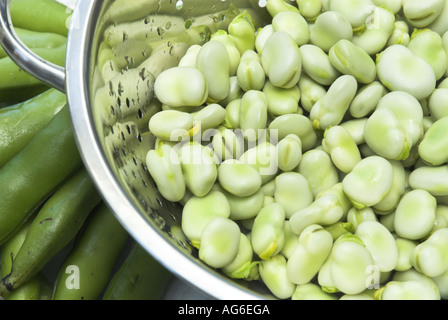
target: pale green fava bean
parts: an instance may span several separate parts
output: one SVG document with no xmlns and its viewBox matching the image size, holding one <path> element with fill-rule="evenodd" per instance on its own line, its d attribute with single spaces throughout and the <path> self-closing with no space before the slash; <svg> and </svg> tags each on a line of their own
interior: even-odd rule
<svg viewBox="0 0 448 320">
<path fill-rule="evenodd" d="M 339 12 L 345 16 L 348 20 L 354 29 L 359 29 L 365 27 L 366 22 L 371 14 L 374 7 L 372 0 L 341 0 L 337 1 L 330 1 L 330 9 L 333 11 Z"/>
<path fill-rule="evenodd" d="M 246 164 L 237 162 L 237 160 L 227 160 L 221 163 L 218 169 L 218 179 L 222 187 L 227 191 L 237 196 L 244 197 L 250 196 L 259 190 L 262 184 L 262 180 L 260 175 L 258 171 L 252 167 Z"/>
<path fill-rule="evenodd" d="M 428 26 L 426 27 L 428 28 L 439 33 L 441 36 L 446 32 L 448 31 L 448 3 L 444 0 L 444 5 L 442 10 L 441 11 L 439 16 L 437 17 L 435 21 Z"/>
<path fill-rule="evenodd" d="M 448 206 L 444 205 L 438 205 L 436 209 L 436 220 L 434 225 L 433 232 L 439 229 L 444 228 L 448 228 Z"/>
<path fill-rule="evenodd" d="M 281 255 L 282 254 L 277 254 L 268 260 L 264 260 L 260 262 L 259 269 L 260 277 L 275 297 L 282 299 L 288 299 L 292 297 L 296 288 L 296 285 L 290 281 L 287 272 L 287 263 L 286 258 Z"/>
<path fill-rule="evenodd" d="M 265 94 L 261 91 L 254 90 L 250 90 L 244 94 L 241 100 L 239 120 L 240 128 L 241 128 L 246 139 L 250 142 L 254 142 L 258 140 L 262 135 L 266 133 L 265 130 L 267 125 L 268 115 L 268 100 Z"/>
<path fill-rule="evenodd" d="M 389 9 L 393 14 L 397 14 L 402 8 L 402 0 L 372 0 L 375 5 L 379 7 L 383 7 Z"/>
<path fill-rule="evenodd" d="M 418 100 L 426 99 L 435 90 L 436 84 L 436 76 L 431 66 L 424 60 L 416 55 L 409 49 L 403 45 L 396 44 L 389 47 L 380 54 L 377 59 L 377 73 L 380 80 L 390 91 L 403 91 L 412 95 Z"/>
<path fill-rule="evenodd" d="M 426 27 L 436 20 L 440 14 L 446 1 L 442 0 L 427 0 L 423 2 L 418 0 L 406 0 L 403 5 L 403 13 L 405 17 L 409 23 L 418 28 L 422 28 Z"/>
<path fill-rule="evenodd" d="M 205 103 L 209 93 L 206 79 L 205 79 L 204 74 L 194 67 L 176 67 L 168 69 L 160 74 L 157 78 L 154 84 L 154 91 L 157 98 L 163 103 L 171 107 L 199 106 Z"/>
<path fill-rule="evenodd" d="M 262 178 L 262 185 L 268 182 L 274 178 L 278 172 L 278 168 L 277 161 L 278 157 L 277 153 L 277 149 L 275 145 L 268 142 L 263 142 L 258 144 L 254 147 L 250 148 L 240 157 L 239 162 L 250 165 L 258 171 Z"/>
<path fill-rule="evenodd" d="M 354 44 L 364 50 L 367 54 L 371 56 L 376 54 L 383 50 L 389 40 L 395 29 L 395 15 L 386 8 L 376 7 L 371 15 L 366 22 L 366 28 L 362 31 L 355 33 L 352 40 Z"/>
<path fill-rule="evenodd" d="M 229 218 L 233 220 L 243 221 L 253 219 L 259 212 L 263 208 L 265 195 L 261 189 L 252 195 L 247 197 L 242 197 L 234 195 L 228 192 L 218 183 L 212 188 L 212 191 L 218 191 L 224 194 L 229 204 L 230 208 L 230 214 Z"/>
<path fill-rule="evenodd" d="M 369 270 L 374 264 L 372 256 L 361 240 L 355 235 L 347 233 L 339 238 L 334 244 L 330 256 L 331 261 L 330 266 L 330 274 L 336 288 L 344 294 L 359 294 L 363 292 L 371 285 L 369 277 Z"/>
<path fill-rule="evenodd" d="M 229 102 L 226 107 L 226 116 L 223 124 L 226 128 L 231 129 L 236 129 L 240 127 L 240 115 L 241 103 L 242 99 L 238 98 Z"/>
<path fill-rule="evenodd" d="M 376 205 L 378 203 L 384 198 L 392 187 L 393 179 L 393 169 L 391 164 L 384 158 L 377 156 L 371 156 L 361 160 L 353 169 L 350 173 L 346 175 L 342 182 L 344 192 L 356 208 L 362 208 Z"/>
<path fill-rule="evenodd" d="M 212 146 L 215 153 L 219 161 L 224 161 L 232 159 L 238 159 L 242 154 L 244 150 L 243 147 L 243 142 L 241 138 L 232 130 L 223 127 L 218 129 L 218 131 L 213 135 L 212 142 Z"/>
<path fill-rule="evenodd" d="M 261 62 L 259 55 L 253 50 L 248 50 L 242 55 L 240 63 L 237 69 L 237 76 L 238 82 L 243 91 L 257 90 L 259 91 L 263 88 L 266 78 L 266 76 L 263 68 Z"/>
<path fill-rule="evenodd" d="M 225 46 L 220 41 L 210 41 L 203 45 L 197 56 L 197 69 L 202 72 L 206 79 L 208 90 L 208 97 L 207 101 L 214 103 L 218 102 L 224 99 L 229 95 L 230 89 L 230 59 Z M 185 81 L 190 82 L 193 80 L 191 79 L 185 79 Z"/>
<path fill-rule="evenodd" d="M 300 138 L 296 135 L 290 134 L 280 141 L 277 146 L 278 162 L 278 166 L 280 170 L 284 172 L 288 172 L 293 170 L 299 165 L 302 158 L 302 143 Z"/>
<path fill-rule="evenodd" d="M 257 32 L 255 42 L 255 48 L 259 55 L 260 54 L 261 54 L 263 50 L 264 46 L 266 42 L 273 34 L 275 32 L 273 27 L 272 24 L 267 24 L 267 25 L 258 29 Z"/>
<path fill-rule="evenodd" d="M 287 136 L 291 134 L 295 134 L 301 139 L 302 143 L 302 151 L 305 152 L 311 149 L 316 145 L 317 141 L 317 134 L 313 127 L 312 123 L 309 118 L 303 115 L 297 114 L 287 114 L 276 117 L 269 125 L 269 131 L 271 134 L 271 138 L 274 133 L 277 133 L 277 137 L 279 141 L 283 139 Z"/>
<path fill-rule="evenodd" d="M 340 73 L 353 76 L 359 82 L 365 84 L 373 82 L 376 77 L 376 67 L 375 63 L 366 51 L 352 42 L 344 39 L 337 42 L 329 51 L 329 59 L 332 64 Z"/>
<path fill-rule="evenodd" d="M 186 186 L 179 159 L 175 150 L 168 145 L 164 144 L 158 149 L 149 151 L 146 158 L 146 164 L 149 172 L 156 184 L 159 191 L 165 199 L 175 202 L 179 201 L 184 197 L 186 190 Z"/>
<path fill-rule="evenodd" d="M 322 301 L 326 300 L 333 301 L 331 300 L 336 300 L 338 299 L 334 296 L 330 294 L 323 291 L 321 287 L 313 283 L 309 283 L 302 285 L 298 285 L 292 297 L 291 296 L 291 300 L 306 301 Z"/>
<path fill-rule="evenodd" d="M 411 148 L 418 143 L 423 135 L 423 113 L 421 105 L 411 94 L 404 92 L 397 91 L 386 94 L 380 101 L 375 111 L 369 118 L 365 127 L 365 138 L 366 142 L 375 153 L 388 159 L 397 160 L 403 160 L 409 157 Z"/>
<path fill-rule="evenodd" d="M 201 235 L 204 228 L 211 220 L 217 217 L 229 218 L 230 214 L 230 206 L 227 199 L 223 193 L 216 191 L 212 191 L 204 197 L 191 197 L 186 203 L 182 211 L 182 230 L 195 248 L 200 248 Z"/>
<path fill-rule="evenodd" d="M 428 29 L 418 30 L 413 32 L 411 39 L 407 47 L 417 56 L 421 58 L 427 62 L 432 68 L 435 74 L 437 80 L 441 79 L 445 74 L 448 64 L 446 53 L 442 43 L 442 37 L 438 33 Z"/>
<path fill-rule="evenodd" d="M 418 153 L 421 159 L 426 163 L 432 166 L 436 166 L 444 164 L 448 161 L 448 138 L 446 134 L 445 134 L 448 123 L 448 115 L 436 121 L 428 130 L 425 134 L 418 148 Z"/>
<path fill-rule="evenodd" d="M 394 227 L 395 231 L 400 237 L 412 240 L 416 240 L 421 239 L 429 234 L 433 228 L 435 221 L 435 215 L 437 204 L 436 198 L 426 191 L 419 189 L 415 189 L 408 192 L 403 196 L 398 205 L 395 212 Z"/>
<path fill-rule="evenodd" d="M 191 142 L 193 143 L 188 143 L 182 146 L 179 151 L 179 157 L 185 181 L 188 188 L 195 196 L 202 197 L 209 193 L 209 192 L 215 183 L 218 176 L 218 170 L 213 151 L 211 148 L 204 146 L 198 142 Z"/>
<path fill-rule="evenodd" d="M 237 76 L 236 75 L 230 77 L 230 88 L 229 95 L 223 100 L 219 101 L 220 106 L 226 106 L 233 101 L 241 98 L 244 93 L 244 92 L 240 86 L 238 80 Z"/>
<path fill-rule="evenodd" d="M 238 252 L 241 232 L 238 225 L 233 221 L 227 218 L 220 217 L 216 217 L 209 222 L 203 229 L 201 236 L 201 244 L 199 250 L 199 258 L 208 265 L 214 268 L 222 268 L 230 264 L 236 257 Z"/>
<path fill-rule="evenodd" d="M 341 185 L 343 184 L 339 183 L 334 186 L 320 193 L 309 206 L 294 213 L 289 220 L 290 222 L 291 230 L 295 233 L 299 235 L 302 233 L 305 228 L 313 224 L 317 224 L 323 226 L 331 225 L 337 222 L 348 212 L 349 208 L 347 208 L 349 200 L 345 196 Z"/>
<path fill-rule="evenodd" d="M 228 53 L 230 61 L 230 75 L 232 76 L 236 75 L 237 69 L 240 63 L 241 59 L 241 54 L 237 47 L 233 37 L 224 30 L 219 30 L 211 36 L 210 40 L 221 42 L 225 47 Z"/>
<path fill-rule="evenodd" d="M 442 299 L 448 299 L 448 271 L 446 272 L 440 276 L 432 278 L 436 285 L 439 290 L 440 294 Z"/>
<path fill-rule="evenodd" d="M 394 29 L 391 36 L 389 38 L 386 46 L 388 47 L 393 45 L 398 44 L 406 46 L 409 44 L 410 40 L 410 36 L 409 32 L 410 32 L 408 24 L 404 21 L 396 21 L 394 24 Z"/>
<path fill-rule="evenodd" d="M 335 185 L 339 182 L 339 178 L 338 171 L 331 160 L 330 156 L 324 150 L 313 149 L 303 154 L 301 162 L 297 168 L 297 172 L 303 175 L 309 183 L 314 197 L 323 191 L 326 190 Z"/>
<path fill-rule="evenodd" d="M 323 8 L 322 1 L 320 0 L 296 0 L 297 5 L 300 12 L 303 17 L 309 21 L 314 21 L 321 13 Z"/>
<path fill-rule="evenodd" d="M 184 55 L 179 62 L 178 67 L 187 67 L 196 68 L 197 55 L 200 49 L 201 49 L 201 45 L 196 44 L 189 47 Z"/>
<path fill-rule="evenodd" d="M 418 245 L 413 252 L 412 260 L 412 264 L 416 270 L 429 277 L 435 277 L 440 276 L 448 270 L 448 228 L 444 228 L 436 231 L 426 240 Z"/>
<path fill-rule="evenodd" d="M 434 121 L 440 120 L 441 118 L 448 117 L 448 110 L 447 106 L 448 104 L 448 88 L 438 88 L 434 90 L 434 91 L 431 95 L 428 100 L 428 106 L 430 113 L 431 116 Z"/>
<path fill-rule="evenodd" d="M 375 81 L 362 87 L 361 87 L 351 104 L 349 110 L 351 115 L 355 118 L 362 118 L 369 115 L 374 112 L 378 103 L 388 92 L 388 91 L 379 81 Z"/>
<path fill-rule="evenodd" d="M 189 130 L 193 128 L 194 119 L 192 115 L 188 113 L 175 110 L 165 110 L 159 112 L 152 116 L 149 122 L 149 129 L 152 134 L 157 137 L 163 140 L 168 141 L 179 141 L 183 140 L 189 136 Z"/>
<path fill-rule="evenodd" d="M 318 83 L 325 86 L 329 86 L 340 76 L 340 72 L 331 64 L 329 57 L 326 52 L 319 47 L 315 45 L 309 44 L 305 44 L 300 47 L 302 57 L 302 61 L 303 69 L 308 76 Z"/>
<path fill-rule="evenodd" d="M 339 125 L 342 121 L 350 105 L 356 94 L 358 87 L 358 83 L 354 77 L 350 75 L 342 75 L 331 85 L 324 97 L 323 97 L 311 108 L 310 117 L 314 128 L 324 130 L 331 126 Z"/>
<path fill-rule="evenodd" d="M 410 173 L 408 181 L 410 187 L 414 189 L 420 189 L 424 190 L 428 192 L 434 196 L 444 196 L 448 195 L 448 165 L 438 166 L 424 166 L 424 165 L 417 168 Z"/>
<path fill-rule="evenodd" d="M 367 301 L 371 301 L 375 299 L 370 295 L 366 293 L 359 293 L 361 294 L 351 295 L 344 294 L 339 300 L 344 301 L 360 301 L 364 300 Z"/>
<path fill-rule="evenodd" d="M 309 206 L 313 202 L 314 198 L 308 182 L 304 176 L 296 172 L 283 172 L 275 178 L 275 191 L 274 196 L 275 202 L 281 204 L 285 210 L 286 218 L 288 219 L 296 212 Z"/>
<path fill-rule="evenodd" d="M 248 279 L 250 275 L 253 268 L 257 267 L 258 262 L 253 262 L 253 252 L 250 240 L 244 233 L 240 233 L 240 238 L 238 252 L 234 260 L 229 264 L 222 268 L 222 272 L 231 278 L 236 279 Z"/>
<path fill-rule="evenodd" d="M 269 114 L 275 117 L 281 115 L 298 113 L 299 109 L 299 103 L 301 96 L 300 90 L 298 86 L 294 86 L 289 89 L 285 89 L 274 86 L 268 79 L 264 84 L 262 91 L 266 96 L 268 100 L 268 110 Z"/>
<path fill-rule="evenodd" d="M 274 16 L 272 20 L 272 25 L 275 32 L 282 31 L 288 33 L 298 46 L 306 45 L 310 40 L 310 33 L 307 21 L 300 13 L 292 11 L 283 11 Z"/>
<path fill-rule="evenodd" d="M 398 262 L 396 267 L 395 268 L 396 271 L 402 272 L 410 270 L 413 266 L 412 265 L 412 256 L 415 249 L 418 244 L 417 242 L 412 240 L 401 238 L 397 238 L 395 239 L 399 254 Z"/>
<path fill-rule="evenodd" d="M 352 41 L 353 37 L 353 29 L 349 21 L 342 13 L 335 11 L 330 11 L 326 10 L 326 11 L 319 15 L 316 20 L 314 24 L 310 29 L 310 39 L 311 43 L 319 47 L 327 53 L 339 40 L 344 39 Z"/>
<path fill-rule="evenodd" d="M 399 252 L 394 238 L 387 228 L 377 221 L 364 221 L 357 227 L 355 235 L 361 239 L 372 256 L 374 264 L 378 268 L 380 272 L 389 272 L 395 269 L 398 263 Z"/>
<path fill-rule="evenodd" d="M 394 211 L 402 196 L 405 192 L 407 185 L 407 179 L 406 172 L 403 165 L 401 161 L 389 160 L 392 166 L 393 170 L 393 180 L 392 187 L 384 198 L 378 203 L 373 207 L 376 213 L 380 215 L 387 215 Z"/>
<path fill-rule="evenodd" d="M 279 13 L 286 11 L 291 11 L 299 13 L 299 9 L 291 4 L 290 4 L 283 0 L 267 0 L 266 3 L 266 8 L 269 13 L 272 17 L 274 17 Z"/>
<path fill-rule="evenodd" d="M 447 56 L 447 61 L 448 59 L 448 31 L 446 31 L 442 36 L 442 44 L 444 49 Z M 448 84 L 447 78 L 446 78 L 439 84 L 439 88 L 444 87 L 446 88 L 447 82 Z M 445 73 L 445 77 L 447 77 L 448 77 L 448 67 Z"/>
<path fill-rule="evenodd" d="M 325 95 L 327 91 L 325 87 L 312 79 L 305 73 L 303 73 L 299 81 L 298 86 L 301 93 L 301 99 L 300 101 L 302 108 L 308 112 L 310 112 L 315 103 L 319 100 Z"/>
<path fill-rule="evenodd" d="M 365 143 L 364 132 L 365 125 L 368 119 L 369 118 L 362 118 L 356 119 L 356 118 L 341 123 L 340 126 L 349 132 L 356 144 L 357 145 L 359 146 Z"/>
<path fill-rule="evenodd" d="M 312 225 L 308 227 L 301 233 L 298 244 L 287 262 L 287 271 L 289 279 L 295 284 L 302 285 L 309 283 L 318 273 L 318 272 L 330 254 L 333 244 L 333 238 L 329 232 L 319 225 Z"/>
<path fill-rule="evenodd" d="M 334 126 L 325 130 L 324 135 L 322 142 L 322 146 L 324 150 L 329 154 L 333 162 L 338 169 L 345 173 L 349 173 L 353 169 L 355 165 L 361 161 L 361 155 L 356 143 L 351 134 L 345 129 L 341 126 Z"/>
<path fill-rule="evenodd" d="M 274 197 L 275 191 L 275 179 L 263 184 L 263 185 L 261 188 L 261 189 L 265 195 L 265 196 Z"/>
<path fill-rule="evenodd" d="M 263 260 L 268 260 L 280 253 L 285 243 L 285 235 L 284 224 L 286 220 L 286 216 L 285 211 L 281 205 L 276 203 L 273 203 L 261 209 L 254 221 L 251 233 L 251 242 L 255 253 Z"/>
<path fill-rule="evenodd" d="M 334 241 L 335 241 L 341 236 L 347 233 L 354 233 L 355 229 L 355 227 L 352 223 L 347 221 L 348 222 L 337 222 L 331 225 L 323 227 L 332 235 Z"/>
<path fill-rule="evenodd" d="M 356 231 L 360 224 L 361 224 L 366 221 L 373 221 L 377 222 L 378 220 L 372 208 L 368 207 L 362 208 L 363 209 L 358 209 L 353 207 L 349 210 L 346 218 L 347 222 L 351 223 L 354 229 L 354 231 Z"/>
<path fill-rule="evenodd" d="M 200 110 L 191 114 L 193 117 L 194 125 L 200 125 L 201 130 L 204 131 L 214 128 L 218 127 L 225 119 L 226 115 L 226 111 L 221 105 L 217 104 L 209 104 Z"/>
<path fill-rule="evenodd" d="M 302 60 L 299 47 L 287 32 L 277 31 L 267 40 L 261 54 L 261 62 L 267 76 L 273 85 L 279 87 L 287 89 L 297 85 L 298 82 L 302 73 Z"/>
<path fill-rule="evenodd" d="M 242 56 L 246 50 L 255 50 L 255 28 L 254 23 L 251 16 L 247 11 L 243 11 L 236 17 L 232 21 L 229 25 L 228 29 L 228 33 L 234 38 L 235 44 L 239 51 Z"/>
<path fill-rule="evenodd" d="M 284 224 L 285 240 L 284 246 L 283 247 L 280 253 L 287 259 L 289 259 L 293 253 L 299 242 L 300 236 L 291 231 L 289 219 L 288 221 L 287 219 Z"/>
<path fill-rule="evenodd" d="M 440 300 L 440 295 L 436 286 L 431 285 L 425 281 L 412 280 L 410 281 L 392 281 L 387 283 L 386 286 L 378 290 L 376 294 L 377 297 L 376 300 L 404 301 L 405 300 L 413 301 L 422 300 Z"/>
</svg>

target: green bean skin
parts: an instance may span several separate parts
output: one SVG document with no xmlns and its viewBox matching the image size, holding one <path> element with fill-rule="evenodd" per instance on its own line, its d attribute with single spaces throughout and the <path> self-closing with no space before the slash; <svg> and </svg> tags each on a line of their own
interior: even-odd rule
<svg viewBox="0 0 448 320">
<path fill-rule="evenodd" d="M 118 271 L 114 275 L 108 285 L 102 298 L 104 300 L 157 300 L 162 298 L 166 287 L 168 283 L 172 278 L 172 274 L 166 269 L 147 252 L 138 243 L 134 243 L 130 252 Z"/>
<path fill-rule="evenodd" d="M 105 289 L 112 274 L 113 267 L 119 256 L 122 252 L 129 239 L 129 235 L 109 209 L 105 203 L 101 203 L 95 210 L 90 220 L 88 220 L 84 230 L 80 234 L 75 246 L 61 267 L 56 282 L 52 300 L 97 300 Z M 79 290 L 73 289 L 69 284 L 71 274 L 67 272 L 69 266 L 76 266 L 79 271 Z"/>
<path fill-rule="evenodd" d="M 86 170 L 83 168 L 77 172 L 52 195 L 46 202 L 38 213 L 29 229 L 25 240 L 17 254 L 13 262 L 10 274 L 2 279 L 2 286 L 11 291 L 28 281 L 39 273 L 46 264 L 72 240 L 79 231 L 92 210 L 101 200 L 99 195 Z"/>
<path fill-rule="evenodd" d="M 82 162 L 73 134 L 68 108 L 66 105 L 30 142 L 27 146 L 4 166 L 0 170 L 0 185 L 5 186 L 0 196 L 0 243 L 4 242 L 32 213 L 40 203 L 44 200 L 72 173 L 81 166 Z"/>
<path fill-rule="evenodd" d="M 4 165 L 27 145 L 32 138 L 55 116 L 66 103 L 66 96 L 55 89 L 49 89 L 49 90 L 24 102 L 0 110 L 0 168 Z"/>
</svg>

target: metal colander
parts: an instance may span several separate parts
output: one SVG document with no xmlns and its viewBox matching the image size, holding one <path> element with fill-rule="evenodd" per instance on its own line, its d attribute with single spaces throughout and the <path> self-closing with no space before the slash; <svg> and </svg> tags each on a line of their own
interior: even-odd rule
<svg viewBox="0 0 448 320">
<path fill-rule="evenodd" d="M 156 75 L 167 68 L 175 66 L 186 49 L 185 39 L 200 44 L 207 40 L 211 33 L 226 26 L 239 11 L 248 9 L 257 21 L 266 21 L 267 13 L 257 0 L 114 0 L 79 0 L 72 16 L 68 39 L 66 68 L 62 69 L 38 58 L 17 39 L 8 16 L 9 0 L 0 0 L 2 30 L 6 35 L 3 40 L 4 47 L 23 69 L 52 86 L 67 94 L 75 136 L 86 167 L 103 198 L 129 233 L 150 253 L 177 276 L 196 287 L 212 298 L 221 299 L 272 299 L 266 287 L 259 282 L 237 281 L 231 280 L 218 271 L 207 266 L 198 259 L 196 249 L 189 244 L 181 229 L 182 204 L 166 201 L 160 194 L 146 167 L 145 160 L 147 151 L 154 147 L 155 139 L 148 131 L 149 119 L 160 106 L 153 93 L 152 86 Z M 116 33 L 113 40 L 107 32 L 108 28 L 118 29 L 122 23 L 136 23 L 143 30 L 138 36 L 140 40 L 132 40 L 126 32 Z M 104 50 L 108 41 L 119 41 L 113 51 Z M 185 37 L 178 38 L 172 29 L 185 28 Z M 107 58 L 111 53 L 117 62 L 114 66 Z M 198 27 L 198 31 L 190 34 L 188 29 L 192 26 Z M 158 54 L 159 58 L 150 63 L 151 56 Z M 151 43 L 159 43 L 156 49 L 152 48 Z"/>
</svg>

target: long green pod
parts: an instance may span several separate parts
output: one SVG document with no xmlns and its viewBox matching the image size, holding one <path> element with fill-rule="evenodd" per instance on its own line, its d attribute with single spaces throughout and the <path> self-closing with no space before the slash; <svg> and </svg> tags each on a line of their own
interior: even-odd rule
<svg viewBox="0 0 448 320">
<path fill-rule="evenodd" d="M 129 238 L 129 235 L 109 209 L 105 203 L 101 203 L 95 210 L 77 239 L 73 249 L 61 267 L 56 280 L 53 296 L 53 300 L 97 300 L 105 289 L 112 274 L 115 263 L 122 252 Z"/>
<path fill-rule="evenodd" d="M 2 188 L 0 195 L 0 244 L 13 234 L 43 201 L 71 174 L 83 164 L 73 135 L 68 107 L 66 105 L 30 142 L 27 146 L 4 166 L 0 170 L 0 184 Z"/>
<path fill-rule="evenodd" d="M 85 168 L 82 168 L 77 172 L 48 199 L 39 212 L 30 227 L 25 240 L 13 261 L 12 266 L 11 273 L 4 277 L 0 286 L 0 292 L 5 288 L 10 291 L 28 281 L 42 270 L 43 267 L 75 237 L 94 208 L 102 200 Z"/>
<path fill-rule="evenodd" d="M 62 109 L 66 103 L 66 95 L 54 89 L 50 89 L 28 100 L 23 102 L 0 110 L 0 168 L 4 165 L 27 145 L 34 136 Z"/>
<path fill-rule="evenodd" d="M 66 44 L 67 37 L 56 33 L 48 32 L 39 32 L 21 28 L 16 27 L 15 31 L 20 40 L 30 49 L 32 50 L 36 48 L 55 48 Z M 0 45 L 0 58 L 4 58 L 8 55 Z"/>
<path fill-rule="evenodd" d="M 168 283 L 172 276 L 168 269 L 165 268 L 137 243 L 134 244 L 128 256 L 118 271 L 114 275 L 104 293 L 103 300 L 157 300 L 162 298 Z"/>
<path fill-rule="evenodd" d="M 15 27 L 17 27 L 40 32 L 53 32 L 66 36 L 68 33 L 68 29 L 72 12 L 66 6 L 55 0 L 13 0 L 10 5 L 11 19 Z"/>
</svg>

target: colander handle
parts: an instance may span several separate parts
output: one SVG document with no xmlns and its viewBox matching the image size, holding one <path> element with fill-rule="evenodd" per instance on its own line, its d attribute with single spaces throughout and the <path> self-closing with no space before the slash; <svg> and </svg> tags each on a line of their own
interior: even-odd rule
<svg viewBox="0 0 448 320">
<path fill-rule="evenodd" d="M 23 43 L 19 38 L 15 32 L 11 21 L 10 12 L 10 0 L 0 0 L 0 43 L 3 47 L 5 51 L 16 64 L 25 71 L 46 84 L 64 93 L 66 92 L 65 81 L 65 69 L 43 59 L 34 53 L 27 47 Z"/>
</svg>

